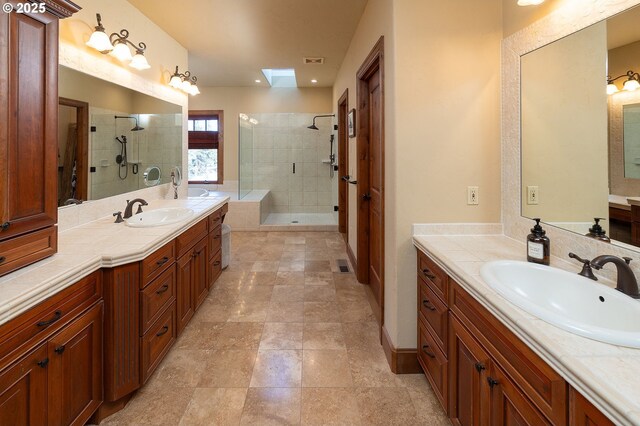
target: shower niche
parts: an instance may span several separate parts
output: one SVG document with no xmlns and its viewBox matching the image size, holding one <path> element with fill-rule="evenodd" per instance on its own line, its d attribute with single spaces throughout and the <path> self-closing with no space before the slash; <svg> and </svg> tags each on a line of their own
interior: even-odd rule
<svg viewBox="0 0 640 426">
<path fill-rule="evenodd" d="M 338 216 L 334 211 L 334 205 L 337 205 L 337 188 L 338 176 L 334 169 L 338 156 L 333 127 L 336 122 L 332 114 L 314 113 L 253 113 L 239 115 L 239 199 L 247 198 L 253 190 L 269 190 L 269 213 L 262 224 L 267 225 L 336 225 Z"/>
</svg>

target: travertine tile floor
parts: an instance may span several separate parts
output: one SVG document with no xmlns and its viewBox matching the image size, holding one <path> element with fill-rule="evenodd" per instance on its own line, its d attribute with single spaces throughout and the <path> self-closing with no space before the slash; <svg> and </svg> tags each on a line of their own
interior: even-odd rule
<svg viewBox="0 0 640 426">
<path fill-rule="evenodd" d="M 330 232 L 233 232 L 231 265 L 225 270 L 206 300 L 153 376 L 123 410 L 106 419 L 102 424 L 203 425 L 265 425 L 288 424 L 318 425 L 450 425 L 423 375 L 394 375 L 390 370 L 379 342 L 377 326 L 363 287 L 351 273 L 340 273 L 334 260 L 347 258 L 341 234 Z"/>
</svg>

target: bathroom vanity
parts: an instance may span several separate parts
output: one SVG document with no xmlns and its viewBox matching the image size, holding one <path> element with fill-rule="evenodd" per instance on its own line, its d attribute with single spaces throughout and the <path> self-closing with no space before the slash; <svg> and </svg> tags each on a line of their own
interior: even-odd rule
<svg viewBox="0 0 640 426">
<path fill-rule="evenodd" d="M 154 200 L 150 205 L 189 207 L 196 213 L 190 218 L 180 223 L 151 228 L 133 228 L 114 223 L 110 217 L 82 225 L 60 234 L 61 252 L 50 260 L 29 270 L 4 277 L 0 293 L 0 424 L 84 424 L 90 419 L 97 422 L 123 407 L 137 389 L 143 386 L 168 352 L 221 273 L 221 226 L 228 207 L 228 198 L 211 198 L 195 200 Z"/>
<path fill-rule="evenodd" d="M 525 254 L 524 244 L 496 234 L 487 243 L 487 237 L 469 236 L 414 236 L 414 243 L 417 247 L 418 341 L 418 360 L 441 404 L 454 424 L 467 425 L 483 424 L 588 425 L 638 424 L 638 386 L 630 384 L 627 378 L 640 369 L 637 364 L 628 372 L 610 370 L 611 362 L 632 365 L 638 350 L 609 345 L 570 334 L 529 315 L 502 298 L 482 280 L 478 271 L 485 261 L 504 258 L 521 260 Z M 554 266 L 569 269 L 572 265 L 553 258 Z"/>
</svg>

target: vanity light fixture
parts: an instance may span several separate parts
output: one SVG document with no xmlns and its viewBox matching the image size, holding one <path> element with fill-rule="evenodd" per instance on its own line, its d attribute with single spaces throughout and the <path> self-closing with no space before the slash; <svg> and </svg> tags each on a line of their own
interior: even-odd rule
<svg viewBox="0 0 640 426">
<path fill-rule="evenodd" d="M 187 93 L 193 96 L 200 94 L 200 92 L 197 86 L 197 77 L 191 75 L 190 71 L 186 71 L 180 74 L 178 66 L 176 66 L 175 72 L 172 76 L 168 84 L 172 87 L 178 89 L 182 90 Z"/>
<path fill-rule="evenodd" d="M 627 79 L 623 85 L 623 90 L 628 91 L 634 91 L 640 88 L 640 74 L 637 73 L 631 70 L 630 69 L 627 73 L 614 78 L 607 76 L 607 94 L 611 95 L 620 91 L 614 82 L 620 78 L 627 77 Z"/>
<path fill-rule="evenodd" d="M 527 6 L 534 5 L 538 5 L 544 2 L 544 0 L 518 0 L 517 4 L 520 6 Z"/>
<path fill-rule="evenodd" d="M 130 66 L 139 70 L 149 69 L 150 66 L 144 55 L 147 45 L 141 42 L 136 45 L 128 39 L 129 33 L 128 29 L 123 29 L 118 33 L 113 33 L 109 36 L 106 35 L 105 29 L 101 22 L 101 16 L 98 12 L 96 16 L 98 24 L 95 29 L 86 45 L 100 51 L 103 55 L 108 53 L 123 62 L 129 62 Z M 132 57 L 132 55 L 128 45 L 132 46 L 136 52 Z"/>
</svg>

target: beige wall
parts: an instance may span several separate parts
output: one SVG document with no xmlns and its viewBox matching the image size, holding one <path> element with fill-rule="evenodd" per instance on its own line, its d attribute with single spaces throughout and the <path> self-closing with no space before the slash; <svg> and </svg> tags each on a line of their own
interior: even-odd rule
<svg viewBox="0 0 640 426">
<path fill-rule="evenodd" d="M 247 87 L 202 87 L 200 95 L 191 98 L 189 104 L 189 110 L 224 110 L 224 180 L 238 181 L 238 114 L 243 113 L 324 113 L 332 111 L 332 93 L 330 88 L 269 88 Z"/>
<path fill-rule="evenodd" d="M 500 80 L 501 0 L 479 2 L 472 0 L 454 2 L 425 2 L 417 0 L 375 1 L 370 0 L 334 87 L 334 104 L 348 86 L 350 109 L 356 105 L 355 75 L 361 63 L 380 35 L 385 35 L 385 124 L 386 128 L 385 163 L 385 326 L 395 347 L 403 348 L 416 346 L 415 285 L 416 254 L 411 238 L 413 223 L 440 222 L 500 222 Z M 357 204 L 351 187 L 349 242 L 355 253 L 355 224 Z M 480 186 L 480 206 L 466 206 L 466 186 Z M 356 177 L 355 139 L 349 142 L 351 148 L 349 172 Z"/>
<path fill-rule="evenodd" d="M 607 100 L 603 77 L 606 73 L 606 22 L 603 21 L 521 57 L 522 157 L 522 210 L 525 217 L 540 217 L 546 222 L 590 223 L 594 217 L 608 218 Z M 527 205 L 527 186 L 537 186 L 539 190 L 539 204 Z"/>
</svg>

